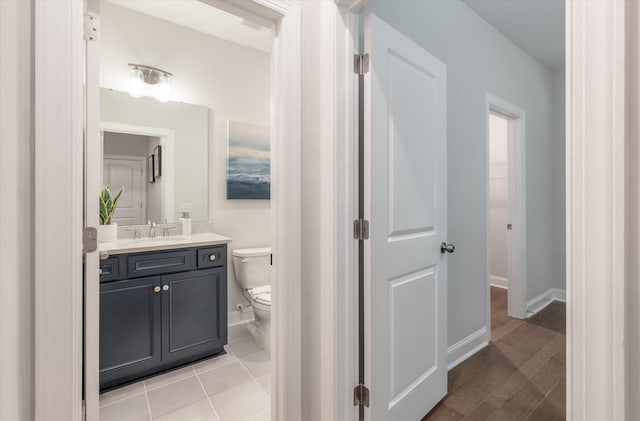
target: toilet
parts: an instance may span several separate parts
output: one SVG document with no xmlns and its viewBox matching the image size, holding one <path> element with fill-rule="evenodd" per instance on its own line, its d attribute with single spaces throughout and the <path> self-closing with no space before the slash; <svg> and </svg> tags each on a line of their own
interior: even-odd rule
<svg viewBox="0 0 640 421">
<path fill-rule="evenodd" d="M 235 249 L 232 254 L 233 256 L 233 264 L 236 282 L 242 290 L 245 296 L 253 308 L 255 317 L 256 328 L 253 333 L 261 347 L 269 352 L 270 348 L 270 341 L 271 287 L 271 247 L 265 247 L 263 248 Z"/>
</svg>

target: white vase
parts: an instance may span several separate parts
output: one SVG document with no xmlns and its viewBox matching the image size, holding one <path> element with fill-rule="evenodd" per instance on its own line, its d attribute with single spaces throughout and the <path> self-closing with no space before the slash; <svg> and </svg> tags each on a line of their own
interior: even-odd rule
<svg viewBox="0 0 640 421">
<path fill-rule="evenodd" d="M 99 225 L 98 230 L 98 239 L 100 243 L 113 242 L 117 241 L 117 223 L 113 223 L 108 225 Z"/>
</svg>

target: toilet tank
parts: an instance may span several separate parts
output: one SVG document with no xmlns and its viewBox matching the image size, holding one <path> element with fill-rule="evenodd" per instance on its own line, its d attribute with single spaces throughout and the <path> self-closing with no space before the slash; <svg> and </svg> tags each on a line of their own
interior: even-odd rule
<svg viewBox="0 0 640 421">
<path fill-rule="evenodd" d="M 242 289 L 250 289 L 258 287 L 270 285 L 271 259 L 271 247 L 265 247 L 263 248 L 239 249 L 233 250 L 233 264 L 236 282 Z"/>
</svg>

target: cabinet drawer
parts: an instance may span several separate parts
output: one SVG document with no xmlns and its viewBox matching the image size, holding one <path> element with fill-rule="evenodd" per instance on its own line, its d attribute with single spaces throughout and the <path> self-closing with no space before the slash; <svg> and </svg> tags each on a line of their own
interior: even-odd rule
<svg viewBox="0 0 640 421">
<path fill-rule="evenodd" d="M 226 264 L 226 246 L 217 246 L 219 247 L 214 247 L 198 249 L 197 254 L 197 264 L 198 268 L 205 268 L 220 267 Z"/>
<path fill-rule="evenodd" d="M 99 264 L 100 270 L 100 282 L 110 281 L 118 279 L 119 273 L 119 262 L 118 258 L 114 256 L 107 259 L 101 260 Z"/>
<path fill-rule="evenodd" d="M 135 255 L 128 256 L 128 277 L 137 277 L 164 274 L 179 272 L 195 269 L 195 249 L 176 251 L 152 253 L 147 253 Z"/>
</svg>

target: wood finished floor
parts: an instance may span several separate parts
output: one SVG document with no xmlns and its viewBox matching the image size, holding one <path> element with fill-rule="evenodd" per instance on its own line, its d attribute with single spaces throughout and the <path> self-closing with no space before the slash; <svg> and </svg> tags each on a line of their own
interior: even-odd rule
<svg viewBox="0 0 640 421">
<path fill-rule="evenodd" d="M 565 303 L 554 302 L 540 312 L 526 320 L 513 319 L 507 316 L 507 290 L 491 287 L 492 323 L 492 343 L 450 371 L 448 381 L 448 394 L 422 421 L 460 420 L 471 421 L 548 421 L 565 420 L 565 391 L 566 387 L 565 368 L 566 331 L 565 326 Z"/>
</svg>

